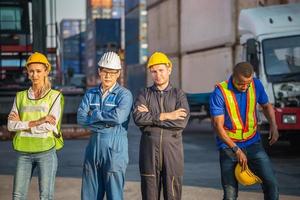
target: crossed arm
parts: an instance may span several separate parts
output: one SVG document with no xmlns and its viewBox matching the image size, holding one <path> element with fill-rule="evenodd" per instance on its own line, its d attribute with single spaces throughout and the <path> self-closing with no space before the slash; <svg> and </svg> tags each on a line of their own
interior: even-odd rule
<svg viewBox="0 0 300 200">
<path fill-rule="evenodd" d="M 52 107 L 52 109 L 48 115 L 39 119 L 30 121 L 22 121 L 20 118 L 18 110 L 16 106 L 16 102 L 14 100 L 14 103 L 10 113 L 8 116 L 8 122 L 7 126 L 9 131 L 29 131 L 32 133 L 37 133 L 35 134 L 44 133 L 50 131 L 58 132 L 56 126 L 60 117 L 60 102 L 60 98 L 58 98 L 54 103 Z"/>
<path fill-rule="evenodd" d="M 145 96 L 142 92 L 136 100 L 134 109 L 133 114 L 134 120 L 137 125 L 142 127 L 145 126 L 150 126 L 152 125 L 164 128 L 168 128 L 183 129 L 187 124 L 189 117 L 189 108 L 185 94 L 182 92 L 179 96 L 177 100 L 176 106 L 176 110 L 175 110 L 171 112 L 167 112 L 157 113 L 151 112 L 150 108 L 146 101 Z"/>
<path fill-rule="evenodd" d="M 77 116 L 77 123 L 87 128 L 100 128 L 106 125 L 114 126 L 120 124 L 121 124 L 128 120 L 128 117 L 131 111 L 132 107 L 132 97 L 131 93 L 127 92 L 123 94 L 122 94 L 120 98 L 116 104 L 115 108 L 109 111 L 105 111 L 104 109 L 93 109 L 93 111 L 90 107 L 90 100 L 88 94 L 85 95 L 78 109 Z"/>
</svg>

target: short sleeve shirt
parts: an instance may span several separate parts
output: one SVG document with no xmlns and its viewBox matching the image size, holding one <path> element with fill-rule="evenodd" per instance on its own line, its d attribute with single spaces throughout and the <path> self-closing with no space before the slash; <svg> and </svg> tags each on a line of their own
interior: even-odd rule
<svg viewBox="0 0 300 200">
<path fill-rule="evenodd" d="M 219 87 L 215 87 L 215 89 L 212 93 L 210 97 L 210 113 L 212 117 L 220 115 L 224 115 L 225 120 L 224 122 L 225 126 L 229 128 L 230 129 L 232 128 L 232 124 L 227 110 L 226 107 L 225 101 L 221 91 Z M 234 86 L 232 82 L 232 77 L 230 77 L 228 81 L 228 89 L 233 91 L 235 95 L 238 105 L 240 112 L 241 117 L 244 123 L 245 123 L 246 117 L 246 112 L 247 92 L 241 92 L 237 90 Z M 261 105 L 267 104 L 269 102 L 268 97 L 262 84 L 259 79 L 253 78 L 254 83 L 255 87 L 256 97 L 257 103 Z M 260 136 L 258 132 L 256 132 L 255 136 L 248 140 L 243 142 L 236 142 L 237 145 L 241 148 L 247 147 L 248 146 L 260 140 Z M 217 142 L 217 146 L 221 149 L 225 148 L 228 146 L 218 137 L 216 137 Z"/>
</svg>

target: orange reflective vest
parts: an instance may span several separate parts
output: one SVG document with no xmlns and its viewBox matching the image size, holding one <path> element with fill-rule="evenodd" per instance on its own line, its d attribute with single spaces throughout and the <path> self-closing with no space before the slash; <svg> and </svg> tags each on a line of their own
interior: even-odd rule
<svg viewBox="0 0 300 200">
<path fill-rule="evenodd" d="M 224 98 L 226 106 L 227 111 L 231 120 L 232 125 L 232 129 L 230 129 L 224 125 L 224 127 L 229 137 L 234 141 L 242 142 L 251 139 L 255 134 L 257 129 L 256 110 L 256 95 L 255 90 L 254 81 L 252 81 L 247 91 L 247 99 L 246 106 L 247 104 L 246 112 L 246 116 L 245 125 L 243 122 L 238 105 L 234 92 L 228 89 L 228 81 L 224 81 L 220 83 L 219 82 L 218 86 L 220 89 Z"/>
</svg>

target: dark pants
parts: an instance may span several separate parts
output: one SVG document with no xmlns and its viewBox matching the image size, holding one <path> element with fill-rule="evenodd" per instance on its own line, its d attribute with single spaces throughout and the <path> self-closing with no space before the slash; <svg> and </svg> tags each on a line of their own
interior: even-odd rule
<svg viewBox="0 0 300 200">
<path fill-rule="evenodd" d="M 176 131 L 174 134 L 168 134 L 162 135 L 155 133 L 144 133 L 141 138 L 140 151 L 140 164 L 141 182 L 142 200 L 160 200 L 161 189 L 163 189 L 164 200 L 180 200 L 182 192 L 183 164 L 183 151 L 182 138 L 181 133 L 177 134 L 176 135 Z"/>
<path fill-rule="evenodd" d="M 264 194 L 264 200 L 279 200 L 279 193 L 277 180 L 276 180 L 272 166 L 268 156 L 265 152 L 260 142 L 258 142 L 253 144 L 242 150 L 246 154 L 248 161 L 248 165 L 252 172 L 262 179 L 262 187 Z M 220 150 L 220 162 L 221 172 L 222 186 L 224 191 L 224 195 L 223 200 L 236 200 L 238 195 L 238 183 L 235 178 L 234 171 L 237 161 L 236 156 L 229 147 L 224 149 Z"/>
</svg>

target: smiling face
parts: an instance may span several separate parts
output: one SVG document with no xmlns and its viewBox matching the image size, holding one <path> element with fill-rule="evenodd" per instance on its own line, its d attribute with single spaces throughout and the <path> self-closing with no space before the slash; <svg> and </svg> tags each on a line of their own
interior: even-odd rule
<svg viewBox="0 0 300 200">
<path fill-rule="evenodd" d="M 117 81 L 120 75 L 120 70 L 114 70 L 106 68 L 101 68 L 103 67 L 99 68 L 98 67 L 98 72 L 102 85 L 102 86 L 104 89 L 108 89 L 112 87 Z"/>
<path fill-rule="evenodd" d="M 162 86 L 169 83 L 170 76 L 171 72 L 171 67 L 168 67 L 164 64 L 158 64 L 150 67 L 150 71 L 152 78 L 152 79 L 157 86 Z"/>
<path fill-rule="evenodd" d="M 44 85 L 45 77 L 47 77 L 49 75 L 49 71 L 47 71 L 47 69 L 45 65 L 40 63 L 32 63 L 27 66 L 27 70 L 28 76 L 31 81 L 33 85 L 42 86 Z"/>
</svg>

